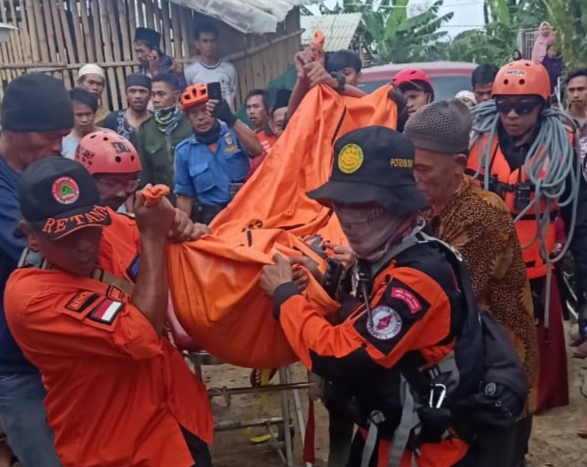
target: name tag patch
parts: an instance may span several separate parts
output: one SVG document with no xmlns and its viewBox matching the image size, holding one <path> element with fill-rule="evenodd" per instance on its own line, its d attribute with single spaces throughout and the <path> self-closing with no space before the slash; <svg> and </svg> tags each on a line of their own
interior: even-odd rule
<svg viewBox="0 0 587 467">
<path fill-rule="evenodd" d="M 75 312 L 80 313 L 87 309 L 91 304 L 95 302 L 99 295 L 89 291 L 82 291 L 73 296 L 73 299 L 69 300 L 65 306 L 66 309 Z"/>
<path fill-rule="evenodd" d="M 89 313 L 88 317 L 94 321 L 104 324 L 108 324 L 109 325 L 113 323 L 117 316 L 122 310 L 124 307 L 124 303 L 117 301 L 109 299 L 104 299 L 98 303 L 96 307 Z"/>
</svg>

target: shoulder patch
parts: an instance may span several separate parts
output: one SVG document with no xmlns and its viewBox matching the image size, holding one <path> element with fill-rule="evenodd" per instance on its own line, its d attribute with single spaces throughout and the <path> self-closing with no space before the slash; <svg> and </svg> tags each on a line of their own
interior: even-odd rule
<svg viewBox="0 0 587 467">
<path fill-rule="evenodd" d="M 384 299 L 385 304 L 399 313 L 402 317 L 410 319 L 418 319 L 427 312 L 430 307 L 430 303 L 419 294 L 406 284 L 397 279 L 392 279 L 385 294 Z"/>
<path fill-rule="evenodd" d="M 378 306 L 372 310 L 371 315 L 367 320 L 367 330 L 370 335 L 380 340 L 390 340 L 397 336 L 402 331 L 402 320 L 398 312 L 389 307 L 383 306 Z"/>
<path fill-rule="evenodd" d="M 124 303 L 117 301 L 109 299 L 102 299 L 92 310 L 87 317 L 92 320 L 102 324 L 111 325 L 115 320 L 118 315 L 124 307 Z"/>
<path fill-rule="evenodd" d="M 66 309 L 75 312 L 80 313 L 87 309 L 91 304 L 95 302 L 98 297 L 98 294 L 88 291 L 83 291 L 76 294 L 69 300 L 65 306 Z"/>
</svg>

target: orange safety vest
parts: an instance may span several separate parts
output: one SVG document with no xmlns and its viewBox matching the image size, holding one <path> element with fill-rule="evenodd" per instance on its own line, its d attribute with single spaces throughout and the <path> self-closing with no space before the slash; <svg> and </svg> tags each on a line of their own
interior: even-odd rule
<svg viewBox="0 0 587 467">
<path fill-rule="evenodd" d="M 534 199 L 534 185 L 523 186 L 527 181 L 525 166 L 523 165 L 518 169 L 512 171 L 498 143 L 498 139 L 494 138 L 490 153 L 489 171 L 493 181 L 488 189 L 501 196 L 514 218 L 523 210 L 516 208 L 516 193 L 520 191 L 520 186 L 528 190 L 529 202 L 532 203 Z M 514 224 L 516 229 L 521 248 L 529 279 L 544 277 L 547 273 L 547 267 L 540 251 L 540 243 L 537 237 L 538 226 L 534 208 Z M 473 143 L 468 160 L 467 174 L 474 175 L 479 169 L 479 154 L 485 154 L 489 136 L 485 133 L 480 142 Z M 558 212 L 554 210 L 551 214 L 551 222 L 545 235 L 547 251 L 551 253 L 554 249 L 556 235 L 556 229 L 554 221 Z M 480 173 L 476 178 L 482 186 L 486 169 L 482 167 Z M 545 200 L 540 201 L 540 213 L 544 214 L 547 206 Z M 574 134 L 567 132 L 572 145 L 574 140 Z"/>
</svg>

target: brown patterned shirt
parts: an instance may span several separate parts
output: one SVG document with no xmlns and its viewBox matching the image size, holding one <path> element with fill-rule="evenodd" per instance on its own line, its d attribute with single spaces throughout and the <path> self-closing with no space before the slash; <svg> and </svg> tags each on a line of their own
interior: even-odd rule
<svg viewBox="0 0 587 467">
<path fill-rule="evenodd" d="M 457 191 L 451 198 L 443 210 L 430 220 L 434 235 L 459 250 L 470 268 L 474 291 L 481 307 L 490 311 L 505 328 L 516 349 L 525 367 L 530 385 L 527 410 L 530 414 L 535 410 L 538 378 L 538 347 L 531 293 L 520 246 L 511 215 L 501 198 L 494 194 L 478 187 L 470 178 L 466 177 Z"/>
</svg>

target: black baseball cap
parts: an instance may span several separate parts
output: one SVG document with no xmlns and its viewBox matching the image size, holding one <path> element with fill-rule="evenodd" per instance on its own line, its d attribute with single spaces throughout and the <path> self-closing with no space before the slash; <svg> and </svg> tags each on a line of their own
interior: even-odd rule
<svg viewBox="0 0 587 467">
<path fill-rule="evenodd" d="M 24 219 L 38 228 L 51 239 L 59 239 L 77 230 L 87 227 L 109 225 L 111 221 L 109 211 L 106 207 L 98 206 L 99 196 L 94 180 L 84 166 L 78 162 L 59 156 L 52 156 L 33 163 L 23 172 L 20 183 L 19 192 L 21 212 Z"/>
<path fill-rule="evenodd" d="M 319 188 L 308 193 L 309 197 L 326 206 L 330 206 L 333 201 L 348 204 L 358 204 L 377 203 L 393 214 L 404 215 L 424 209 L 428 206 L 428 202 L 417 187 L 413 173 L 414 157 L 414 148 L 409 140 L 402 134 L 389 128 L 381 126 L 369 126 L 352 131 L 344 135 L 335 142 L 332 174 L 328 182 Z"/>
</svg>

